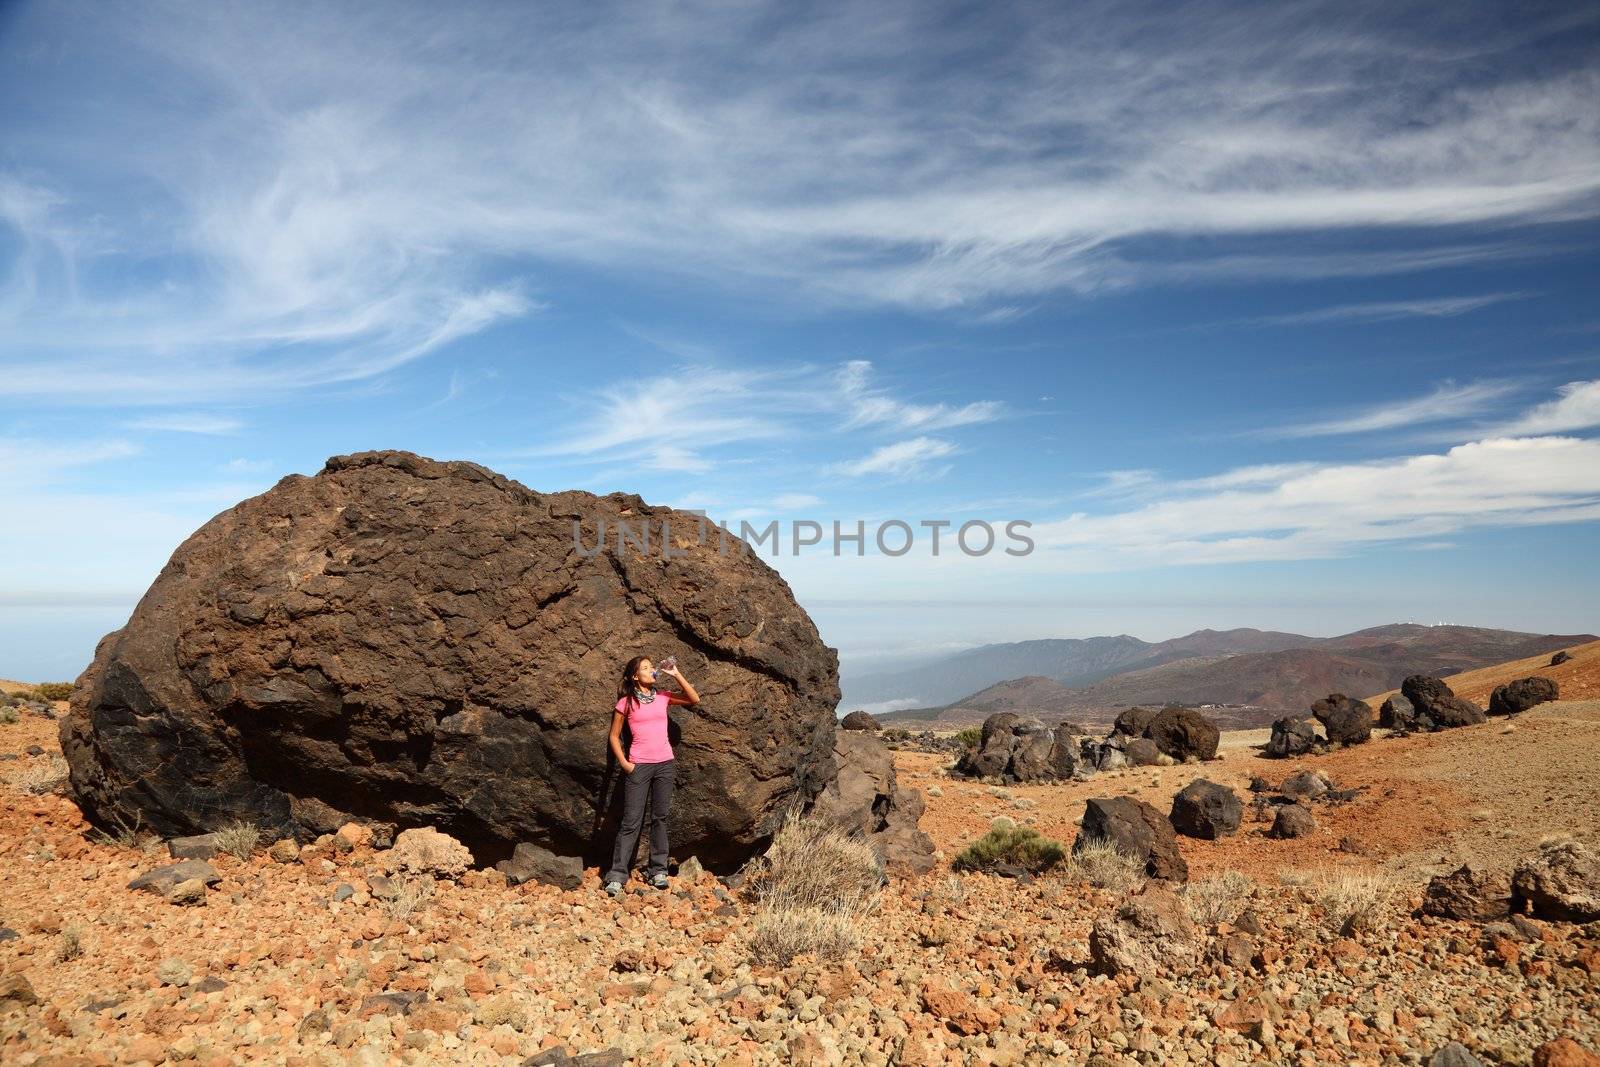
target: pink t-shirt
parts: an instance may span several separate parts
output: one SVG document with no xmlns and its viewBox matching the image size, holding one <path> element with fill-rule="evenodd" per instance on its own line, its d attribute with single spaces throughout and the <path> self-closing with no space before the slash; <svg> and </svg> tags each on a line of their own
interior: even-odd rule
<svg viewBox="0 0 1600 1067">
<path fill-rule="evenodd" d="M 657 763 L 672 760 L 674 756 L 668 738 L 668 713 L 669 699 L 666 693 L 658 689 L 649 702 L 637 702 L 628 721 L 631 734 L 628 757 L 630 763 Z M 628 697 L 617 700 L 616 710 L 627 715 Z"/>
</svg>

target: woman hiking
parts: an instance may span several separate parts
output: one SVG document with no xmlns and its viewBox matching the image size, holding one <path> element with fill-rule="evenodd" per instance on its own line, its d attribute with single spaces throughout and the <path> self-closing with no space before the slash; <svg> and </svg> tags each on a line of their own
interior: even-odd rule
<svg viewBox="0 0 1600 1067">
<path fill-rule="evenodd" d="M 609 736 L 610 749 L 626 775 L 624 813 L 615 842 L 611 866 L 602 880 L 605 891 L 615 898 L 622 894 L 639 838 L 647 795 L 651 809 L 650 858 L 644 875 L 652 887 L 667 889 L 668 833 L 667 822 L 675 779 L 675 758 L 668 737 L 668 706 L 699 704 L 698 694 L 669 656 L 659 673 L 647 657 L 635 656 L 624 667 Z M 661 673 L 676 679 L 684 691 L 683 695 L 656 689 L 656 680 Z M 626 720 L 632 737 L 627 754 L 622 750 L 621 729 Z"/>
</svg>

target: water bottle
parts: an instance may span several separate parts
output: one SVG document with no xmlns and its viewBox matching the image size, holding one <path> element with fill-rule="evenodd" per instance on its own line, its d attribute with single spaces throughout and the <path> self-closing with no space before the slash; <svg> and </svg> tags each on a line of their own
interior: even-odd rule
<svg viewBox="0 0 1600 1067">
<path fill-rule="evenodd" d="M 658 676 L 664 676 L 669 671 L 677 667 L 675 656 L 669 656 L 664 659 L 656 666 L 655 671 Z"/>
</svg>

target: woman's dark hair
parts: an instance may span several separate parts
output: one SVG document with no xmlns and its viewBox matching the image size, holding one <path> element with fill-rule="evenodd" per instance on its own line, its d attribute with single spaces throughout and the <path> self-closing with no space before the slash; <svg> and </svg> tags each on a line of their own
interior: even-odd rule
<svg viewBox="0 0 1600 1067">
<path fill-rule="evenodd" d="M 629 660 L 623 669 L 618 691 L 618 699 L 626 701 L 626 706 L 629 716 L 637 706 L 637 701 L 634 695 L 636 684 L 635 675 L 639 664 L 649 657 L 642 655 L 638 655 Z"/>
</svg>

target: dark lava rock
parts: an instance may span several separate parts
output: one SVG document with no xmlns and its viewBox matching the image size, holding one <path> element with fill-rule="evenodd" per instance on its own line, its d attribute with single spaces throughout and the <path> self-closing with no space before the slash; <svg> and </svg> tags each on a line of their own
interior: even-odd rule
<svg viewBox="0 0 1600 1067">
<path fill-rule="evenodd" d="M 1308 754 L 1322 748 L 1322 741 L 1309 721 L 1289 715 L 1273 722 L 1271 735 L 1266 747 L 1266 755 L 1277 758 L 1284 758 Z"/>
<path fill-rule="evenodd" d="M 1148 726 L 1158 713 L 1156 709 L 1132 707 L 1119 714 L 1114 721 L 1112 732 L 1130 737 L 1143 737 Z"/>
<path fill-rule="evenodd" d="M 1327 777 L 1320 772 L 1309 770 L 1302 770 L 1290 775 L 1284 779 L 1278 790 L 1284 796 L 1295 801 L 1306 801 L 1318 799 L 1330 791 L 1331 783 Z"/>
<path fill-rule="evenodd" d="M 1405 679 L 1402 685 L 1402 693 L 1414 708 L 1418 728 L 1433 731 L 1481 723 L 1486 720 L 1483 711 L 1474 704 L 1455 696 L 1449 687 L 1440 679 L 1421 675 L 1414 675 Z"/>
<path fill-rule="evenodd" d="M 1416 712 L 1411 703 L 1405 696 L 1397 694 L 1385 700 L 1379 710 L 1379 726 L 1403 733 L 1417 729 Z"/>
<path fill-rule="evenodd" d="M 1363 743 L 1370 739 L 1374 718 L 1372 708 L 1363 701 L 1349 697 L 1341 693 L 1335 693 L 1314 703 L 1311 708 L 1312 715 L 1322 724 L 1329 741 L 1347 745 Z"/>
<path fill-rule="evenodd" d="M 1198 712 L 1188 708 L 1168 707 L 1159 712 L 1146 727 L 1145 736 L 1154 741 L 1162 751 L 1180 763 L 1190 757 L 1208 761 L 1215 757 L 1220 737 L 1217 725 Z"/>
<path fill-rule="evenodd" d="M 1236 832 L 1241 824 L 1243 809 L 1241 802 L 1233 790 L 1205 779 L 1196 779 L 1175 796 L 1169 818 L 1176 832 L 1187 836 L 1205 839 L 1216 839 Z"/>
<path fill-rule="evenodd" d="M 965 751 L 953 769 L 959 775 L 981 778 L 998 777 L 1011 782 L 1037 781 L 1071 777 L 1079 765 L 1078 749 L 1081 743 L 1074 727 L 1062 723 L 1052 731 L 1036 718 L 1025 718 L 1010 712 L 1002 712 L 988 717 L 983 724 L 978 748 Z"/>
<path fill-rule="evenodd" d="M 204 860 L 212 858 L 222 851 L 220 833 L 210 833 L 173 839 L 167 842 L 170 856 L 175 859 L 195 859 Z"/>
<path fill-rule="evenodd" d="M 1095 798 L 1087 801 L 1079 832 L 1073 846 L 1075 852 L 1091 841 L 1109 841 L 1122 851 L 1145 862 L 1146 872 L 1150 877 L 1175 881 L 1187 881 L 1187 865 L 1178 850 L 1172 824 L 1159 810 L 1132 797 L 1123 796 L 1112 798 Z"/>
<path fill-rule="evenodd" d="M 878 731 L 883 728 L 876 718 L 863 710 L 849 712 L 840 722 L 840 729 L 854 731 Z"/>
<path fill-rule="evenodd" d="M 517 844 L 511 859 L 499 861 L 495 866 L 513 886 L 535 881 L 565 889 L 576 889 L 581 883 L 584 869 L 581 860 L 574 856 L 560 856 L 527 841 Z"/>
<path fill-rule="evenodd" d="M 1163 754 L 1155 742 L 1147 738 L 1130 738 L 1123 743 L 1123 750 L 1127 761 L 1134 766 L 1148 766 L 1160 764 L 1160 758 Z"/>
<path fill-rule="evenodd" d="M 135 890 L 145 890 L 164 895 L 181 882 L 198 879 L 209 885 L 214 885 L 221 881 L 220 874 L 205 861 L 197 859 L 187 859 L 179 862 L 158 867 L 139 876 L 128 883 L 127 888 Z"/>
<path fill-rule="evenodd" d="M 839 772 L 812 804 L 811 813 L 849 831 L 863 836 L 887 871 L 919 875 L 934 866 L 934 841 L 917 826 L 924 809 L 924 798 L 919 790 L 898 786 L 892 754 L 876 736 L 862 732 L 840 732 L 836 737 L 834 754 Z"/>
<path fill-rule="evenodd" d="M 1539 851 L 1518 863 L 1512 877 L 1512 910 L 1520 913 L 1530 908 L 1535 917 L 1561 922 L 1588 923 L 1600 921 L 1600 854 L 1576 841 L 1557 841 L 1542 846 Z"/>
<path fill-rule="evenodd" d="M 1308 835 L 1314 831 L 1316 826 L 1311 810 L 1302 804 L 1294 803 L 1284 805 L 1278 808 L 1274 822 L 1269 832 L 1269 836 L 1275 838 L 1296 838 Z"/>
<path fill-rule="evenodd" d="M 471 462 L 440 462 L 392 450 L 333 457 L 315 477 L 292 475 L 210 520 L 179 547 L 122 629 L 104 638 L 76 687 L 60 732 L 75 801 L 97 822 L 140 819 L 165 837 L 204 832 L 237 818 L 262 826 L 265 838 L 312 835 L 300 813 L 320 805 L 352 819 L 437 828 L 463 842 L 482 863 L 508 857 L 523 840 L 597 864 L 608 860 L 624 783 L 606 742 L 620 668 L 633 654 L 675 655 L 708 699 L 671 722 L 678 769 L 670 832 L 675 846 L 727 870 L 764 848 L 789 807 L 812 798 L 832 779 L 838 661 L 779 574 L 736 537 L 719 547 L 718 531 L 694 514 L 647 504 L 633 493 L 537 492 Z"/>
<path fill-rule="evenodd" d="M 1555 653 L 1552 657 L 1549 663 L 1550 666 L 1558 666 L 1572 660 L 1572 656 L 1568 651 L 1564 650 Z"/>
<path fill-rule="evenodd" d="M 1559 699 L 1558 686 L 1552 679 L 1534 676 L 1507 683 L 1493 690 L 1487 710 L 1488 715 L 1505 715 L 1521 713 L 1538 704 Z"/>
<path fill-rule="evenodd" d="M 1433 877 L 1427 885 L 1420 910 L 1424 914 L 1451 919 L 1485 922 L 1504 918 L 1508 915 L 1510 903 L 1510 879 L 1504 874 L 1495 874 L 1467 864 L 1452 873 Z"/>
</svg>

